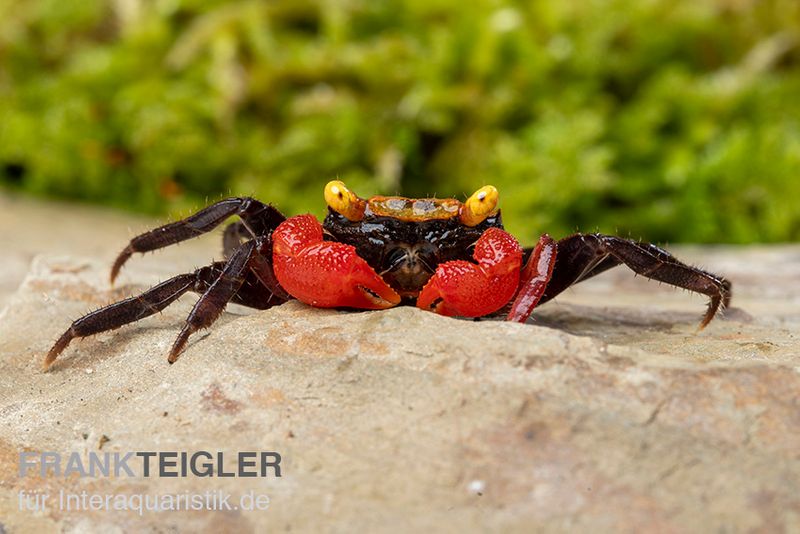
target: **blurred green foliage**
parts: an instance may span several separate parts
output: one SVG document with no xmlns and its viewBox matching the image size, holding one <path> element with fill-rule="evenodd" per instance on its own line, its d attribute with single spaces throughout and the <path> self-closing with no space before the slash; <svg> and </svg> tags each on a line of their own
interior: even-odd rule
<svg viewBox="0 0 800 534">
<path fill-rule="evenodd" d="M 736 242 L 800 240 L 800 3 L 795 0 L 578 0 L 533 2 L 430 0 L 225 1 L 215 0 L 0 0 L 0 182 L 38 194 L 83 199 L 144 211 L 186 211 L 227 194 L 253 194 L 288 213 L 323 212 L 322 185 L 340 177 L 363 196 L 379 193 L 463 198 L 486 182 L 499 187 L 506 226 L 528 244 L 544 230 L 558 237 L 575 230 L 613 232 L 655 241 Z"/>
</svg>

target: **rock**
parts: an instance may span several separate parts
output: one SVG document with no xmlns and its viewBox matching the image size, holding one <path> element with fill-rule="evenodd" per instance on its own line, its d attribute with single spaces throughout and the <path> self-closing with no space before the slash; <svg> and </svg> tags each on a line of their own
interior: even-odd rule
<svg viewBox="0 0 800 534">
<path fill-rule="evenodd" d="M 71 255 L 75 257 L 90 257 L 110 264 L 131 237 L 167 221 L 131 216 L 108 210 L 74 204 L 43 202 L 19 196 L 9 196 L 0 192 L 0 228 L 5 229 L 0 235 L 0 248 L 2 255 L 0 266 L 0 309 L 20 284 L 27 273 L 34 256 L 43 253 L 54 255 Z M 160 275 L 168 274 L 170 268 L 186 269 L 208 263 L 212 256 L 221 250 L 221 236 L 209 235 L 163 251 L 156 261 L 140 260 L 145 268 Z"/>
<path fill-rule="evenodd" d="M 107 285 L 108 260 L 120 245 L 117 241 L 106 258 L 40 255 L 0 316 L 0 494 L 0 528 L 6 531 L 211 530 L 375 531 L 424 530 L 449 531 L 794 531 L 800 528 L 800 281 L 796 275 L 799 247 L 724 249 L 685 248 L 680 254 L 730 276 L 736 286 L 735 307 L 701 333 L 695 333 L 704 300 L 636 279 L 622 268 L 582 285 L 539 310 L 532 324 L 455 320 L 407 307 L 378 312 L 344 312 L 313 309 L 294 302 L 259 313 L 233 307 L 209 331 L 196 335 L 176 365 L 167 365 L 166 354 L 194 300 L 187 296 L 161 314 L 123 329 L 72 343 L 49 373 L 40 371 L 42 356 L 75 316 L 143 289 L 176 269 L 172 260 L 134 260 L 125 274 L 128 285 L 112 290 Z M 279 451 L 281 478 L 187 478 L 19 477 L 18 452 L 200 451 Z M 41 514 L 17 510 L 21 490 L 40 490 L 57 496 L 59 490 L 105 494 L 175 494 L 221 490 L 238 497 L 252 490 L 270 497 L 267 511 L 98 512 L 49 510 Z"/>
</svg>

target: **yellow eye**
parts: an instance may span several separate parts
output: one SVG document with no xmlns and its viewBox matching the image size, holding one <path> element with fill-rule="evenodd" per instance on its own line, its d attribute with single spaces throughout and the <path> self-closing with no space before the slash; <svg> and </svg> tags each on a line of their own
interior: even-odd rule
<svg viewBox="0 0 800 534">
<path fill-rule="evenodd" d="M 356 221 L 363 219 L 366 202 L 350 191 L 342 181 L 331 181 L 325 186 L 324 193 L 324 197 L 326 202 L 329 207 L 349 220 Z"/>
<path fill-rule="evenodd" d="M 475 226 L 481 223 L 491 214 L 496 211 L 499 195 L 498 190 L 493 186 L 489 185 L 483 187 L 478 190 L 466 201 L 462 207 L 460 217 L 462 222 L 468 226 Z"/>
</svg>

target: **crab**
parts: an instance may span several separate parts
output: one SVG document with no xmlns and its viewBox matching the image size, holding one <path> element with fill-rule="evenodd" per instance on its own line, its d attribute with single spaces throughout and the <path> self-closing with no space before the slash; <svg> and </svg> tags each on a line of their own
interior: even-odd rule
<svg viewBox="0 0 800 534">
<path fill-rule="evenodd" d="M 210 232 L 234 215 L 240 219 L 226 226 L 223 236 L 224 260 L 169 279 L 138 295 L 109 305 L 77 319 L 50 349 L 43 364 L 46 370 L 75 338 L 82 338 L 129 324 L 161 311 L 189 291 L 201 294 L 167 356 L 170 364 L 176 361 L 193 333 L 211 326 L 230 302 L 262 310 L 295 299 L 314 307 L 377 310 L 408 304 L 446 316 L 474 317 L 503 316 L 509 321 L 526 322 L 536 306 L 552 299 L 569 287 L 623 263 L 639 275 L 708 296 L 710 300 L 699 327 L 704 328 L 731 300 L 731 283 L 724 278 L 683 263 L 656 245 L 598 233 L 574 234 L 557 241 L 544 233 L 533 248 L 524 248 L 502 226 L 497 189 L 490 185 L 480 188 L 466 200 L 380 196 L 362 199 L 339 180 L 329 182 L 323 191 L 329 212 L 322 223 L 311 214 L 286 217 L 274 207 L 249 197 L 223 199 L 182 220 L 155 229 L 133 238 L 118 256 L 111 270 L 111 284 L 133 254 L 152 251 Z"/>
</svg>

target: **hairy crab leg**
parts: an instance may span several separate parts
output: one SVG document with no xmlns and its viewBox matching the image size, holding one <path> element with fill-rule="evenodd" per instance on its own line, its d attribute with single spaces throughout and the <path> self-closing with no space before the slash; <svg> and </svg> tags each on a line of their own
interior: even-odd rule
<svg viewBox="0 0 800 534">
<path fill-rule="evenodd" d="M 110 279 L 112 284 L 123 266 L 133 254 L 152 251 L 196 237 L 212 230 L 233 215 L 241 216 L 244 226 L 256 237 L 267 234 L 281 223 L 285 218 L 277 209 L 252 198 L 245 197 L 241 198 L 228 198 L 215 203 L 184 219 L 159 227 L 133 238 L 116 259 L 111 270 Z"/>
<path fill-rule="evenodd" d="M 46 371 L 53 363 L 61 352 L 63 352 L 74 338 L 82 338 L 106 331 L 115 329 L 157 313 L 165 308 L 196 285 L 198 278 L 197 274 L 183 274 L 170 279 L 157 285 L 139 296 L 129 298 L 94 311 L 74 321 L 67 331 L 59 338 L 47 354 L 43 366 Z"/>
<path fill-rule="evenodd" d="M 63 334 L 49 351 L 44 363 L 45 369 L 49 368 L 60 354 L 64 351 L 73 339 L 82 338 L 121 327 L 145 318 L 163 310 L 187 292 L 205 294 L 222 274 L 226 266 L 226 262 L 215 262 L 192 273 L 179 275 L 163 282 L 139 295 L 109 305 L 92 312 L 74 321 L 68 330 Z M 244 285 L 230 298 L 231 302 L 258 309 L 265 309 L 292 299 L 278 285 L 270 285 L 271 275 L 264 272 L 271 269 L 268 260 L 259 254 L 254 254 L 251 258 L 251 268 L 245 275 Z"/>
<path fill-rule="evenodd" d="M 256 253 L 256 242 L 252 240 L 240 246 L 226 263 L 223 269 L 214 281 L 196 302 L 169 353 L 168 360 L 170 364 L 174 363 L 184 349 L 190 336 L 198 330 L 210 327 L 219 317 L 224 310 L 228 303 L 244 284 L 246 272 Z"/>
<path fill-rule="evenodd" d="M 365 260 L 357 255 L 355 247 L 342 243 L 323 240 L 323 227 L 313 215 L 299 215 L 287 219 L 272 233 L 274 272 L 281 286 L 291 295 L 304 303 L 317 307 L 347 307 L 361 309 L 382 309 L 391 307 L 400 303 L 401 298 L 374 270 Z"/>
<path fill-rule="evenodd" d="M 450 261 L 440 264 L 417 298 L 417 306 L 443 315 L 469 317 L 477 317 L 491 314 L 506 305 L 516 292 L 519 284 L 522 249 L 514 237 L 499 228 L 489 228 L 478 238 L 473 256 L 476 263 L 460 260 Z"/>
<path fill-rule="evenodd" d="M 654 245 L 601 234 L 575 234 L 557 242 L 558 254 L 552 277 L 539 303 L 543 303 L 555 297 L 572 285 L 601 273 L 615 266 L 623 264 L 642 276 L 708 296 L 710 301 L 699 328 L 704 328 L 714 317 L 720 308 L 729 307 L 733 288 L 729 281 L 721 277 L 683 263 L 666 251 Z"/>
<path fill-rule="evenodd" d="M 551 279 L 557 256 L 557 244 L 549 235 L 543 234 L 521 271 L 519 289 L 506 320 L 523 323 L 527 320 L 542 297 Z"/>
</svg>

